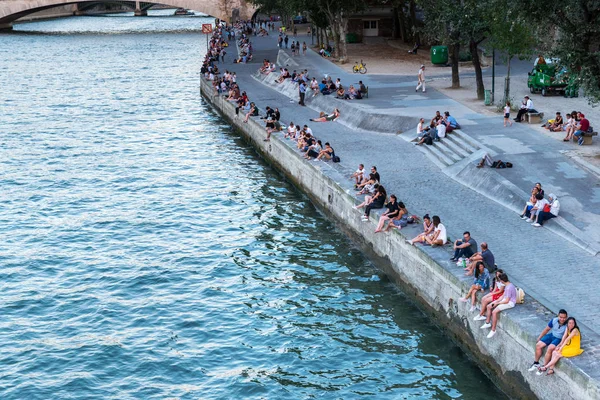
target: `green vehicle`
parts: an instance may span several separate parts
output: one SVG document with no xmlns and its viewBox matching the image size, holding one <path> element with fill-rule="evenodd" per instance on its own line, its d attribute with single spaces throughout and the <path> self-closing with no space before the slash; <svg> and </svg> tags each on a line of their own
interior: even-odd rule
<svg viewBox="0 0 600 400">
<path fill-rule="evenodd" d="M 531 93 L 535 93 L 540 92 L 544 96 L 552 93 L 564 95 L 566 97 L 578 97 L 579 93 L 579 85 L 576 77 L 571 75 L 565 67 L 560 67 L 556 64 L 550 63 L 535 66 L 532 71 L 528 75 L 528 86 Z"/>
</svg>

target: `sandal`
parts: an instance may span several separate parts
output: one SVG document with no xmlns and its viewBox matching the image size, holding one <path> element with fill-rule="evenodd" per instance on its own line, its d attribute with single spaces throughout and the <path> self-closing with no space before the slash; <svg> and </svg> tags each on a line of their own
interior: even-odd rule
<svg viewBox="0 0 600 400">
<path fill-rule="evenodd" d="M 537 373 L 536 371 L 536 375 L 540 376 L 543 375 L 544 372 L 546 372 L 547 368 L 543 366 L 541 367 L 539 367 Z"/>
<path fill-rule="evenodd" d="M 547 376 L 555 374 L 554 373 L 554 368 L 548 368 L 546 374 Z"/>
</svg>

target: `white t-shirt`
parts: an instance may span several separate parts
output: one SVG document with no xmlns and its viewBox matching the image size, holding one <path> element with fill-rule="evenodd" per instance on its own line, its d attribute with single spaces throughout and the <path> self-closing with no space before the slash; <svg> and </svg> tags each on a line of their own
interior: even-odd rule
<svg viewBox="0 0 600 400">
<path fill-rule="evenodd" d="M 296 127 L 294 126 L 288 126 L 288 134 L 295 134 L 296 130 Z"/>
<path fill-rule="evenodd" d="M 510 106 L 509 107 L 508 105 L 504 107 L 504 113 L 506 114 L 510 114 L 511 109 Z"/>
<path fill-rule="evenodd" d="M 420 121 L 417 127 L 417 134 L 420 135 L 423 131 L 423 123 L 421 122 Z"/>
<path fill-rule="evenodd" d="M 538 211 L 538 212 L 542 211 L 545 205 L 550 203 L 544 198 L 545 199 L 538 200 L 535 205 L 535 207 Z"/>
<path fill-rule="evenodd" d="M 437 133 L 439 138 L 444 138 L 446 135 L 446 127 L 444 124 L 441 124 L 437 125 Z"/>
<path fill-rule="evenodd" d="M 443 242 L 445 244 L 447 240 L 447 236 L 446 229 L 444 225 L 440 223 L 434 230 L 434 232 L 439 231 L 439 234 L 437 238 L 438 240 L 442 240 L 442 244 Z"/>
<path fill-rule="evenodd" d="M 424 81 L 424 71 L 423 69 L 419 69 L 418 74 L 418 80 L 420 81 Z"/>
<path fill-rule="evenodd" d="M 313 133 L 310 127 L 307 127 L 305 131 L 312 136 L 312 132 Z"/>
</svg>

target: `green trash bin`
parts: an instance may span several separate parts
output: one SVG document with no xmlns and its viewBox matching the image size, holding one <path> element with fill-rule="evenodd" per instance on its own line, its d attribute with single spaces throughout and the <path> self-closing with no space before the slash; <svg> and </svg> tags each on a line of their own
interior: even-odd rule
<svg viewBox="0 0 600 400">
<path fill-rule="evenodd" d="M 484 92 L 485 97 L 484 98 L 484 102 L 485 106 L 489 106 L 492 105 L 492 95 L 491 90 L 486 89 Z"/>
<path fill-rule="evenodd" d="M 356 33 L 350 33 L 346 34 L 346 42 L 349 43 L 357 43 L 358 41 L 358 37 Z"/>
<path fill-rule="evenodd" d="M 448 47 L 446 46 L 432 46 L 431 49 L 431 60 L 432 64 L 437 64 L 435 65 L 443 64 L 447 64 L 448 62 Z"/>
</svg>

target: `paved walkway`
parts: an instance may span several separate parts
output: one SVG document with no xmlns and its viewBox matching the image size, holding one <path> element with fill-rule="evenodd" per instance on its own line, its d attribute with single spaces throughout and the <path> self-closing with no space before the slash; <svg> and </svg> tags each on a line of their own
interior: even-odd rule
<svg viewBox="0 0 600 400">
<path fill-rule="evenodd" d="M 600 334 L 600 256 L 594 256 L 545 228 L 534 228 L 522 220 L 512 211 L 493 200 L 448 177 L 430 158 L 411 143 L 394 134 L 352 129 L 340 123 L 309 123 L 318 113 L 311 106 L 312 98 L 307 100 L 308 107 L 299 107 L 296 100 L 286 96 L 273 85 L 267 86 L 251 77 L 257 70 L 262 59 L 276 60 L 278 51 L 275 36 L 253 39 L 255 62 L 247 65 L 234 65 L 227 63 L 223 68 L 237 71 L 239 84 L 263 111 L 265 106 L 279 107 L 283 122 L 308 123 L 319 139 L 331 142 L 342 161 L 336 168 L 349 175 L 359 163 L 377 166 L 388 193 L 395 193 L 407 206 L 411 214 L 439 214 L 452 239 L 460 237 L 464 230 L 469 230 L 478 242 L 486 241 L 495 255 L 499 266 L 507 271 L 512 281 L 553 312 L 565 307 L 586 328 Z M 362 79 L 369 88 L 369 99 L 347 102 L 331 98 L 327 100 L 331 106 L 352 112 L 349 107 L 360 107 L 378 113 L 432 117 L 435 111 L 450 111 L 463 126 L 465 132 L 497 154 L 493 157 L 513 162 L 516 168 L 501 171 L 503 177 L 527 193 L 535 181 L 541 181 L 547 193 L 554 192 L 561 201 L 561 215 L 592 238 L 600 237 L 599 228 L 600 181 L 596 177 L 574 164 L 560 153 L 560 144 L 523 125 L 503 129 L 501 118 L 480 115 L 438 92 L 428 89 L 426 94 L 414 92 L 415 77 L 374 76 L 349 74 L 309 50 L 308 56 L 297 56 L 293 59 L 300 65 L 294 69 L 307 68 L 317 79 L 325 74 L 338 78 L 346 85 Z M 585 344 L 590 350 L 597 342 Z"/>
</svg>

